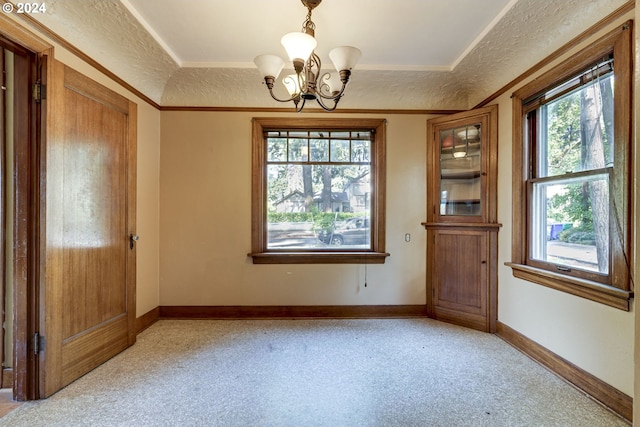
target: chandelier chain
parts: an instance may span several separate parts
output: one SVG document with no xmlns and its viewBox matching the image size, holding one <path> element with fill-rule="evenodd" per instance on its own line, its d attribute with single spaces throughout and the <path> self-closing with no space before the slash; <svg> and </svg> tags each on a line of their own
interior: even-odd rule
<svg viewBox="0 0 640 427">
<path fill-rule="evenodd" d="M 302 32 L 310 35 L 314 37 L 315 37 L 315 24 L 312 20 L 312 8 L 308 6 L 308 13 L 302 27 Z"/>
</svg>

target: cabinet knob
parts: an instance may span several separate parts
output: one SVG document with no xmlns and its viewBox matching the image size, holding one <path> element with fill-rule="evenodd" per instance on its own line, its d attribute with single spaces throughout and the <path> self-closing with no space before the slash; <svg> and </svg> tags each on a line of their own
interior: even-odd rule
<svg viewBox="0 0 640 427">
<path fill-rule="evenodd" d="M 486 264 L 487 263 L 484 259 L 483 261 L 482 259 L 481 264 Z"/>
</svg>

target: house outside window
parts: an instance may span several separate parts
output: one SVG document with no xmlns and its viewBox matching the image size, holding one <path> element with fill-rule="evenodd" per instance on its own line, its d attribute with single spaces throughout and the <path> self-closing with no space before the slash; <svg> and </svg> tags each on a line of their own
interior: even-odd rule
<svg viewBox="0 0 640 427">
<path fill-rule="evenodd" d="M 515 276 L 616 307 L 628 310 L 632 292 L 630 280 L 630 240 L 631 236 L 630 191 L 631 107 L 631 23 L 627 23 L 518 91 L 513 96 L 514 118 L 514 227 L 511 265 Z"/>
<path fill-rule="evenodd" d="M 252 255 L 254 263 L 383 263 L 385 258 L 384 245 L 385 124 L 383 120 L 289 119 L 256 119 L 253 128 L 253 170 Z"/>
</svg>

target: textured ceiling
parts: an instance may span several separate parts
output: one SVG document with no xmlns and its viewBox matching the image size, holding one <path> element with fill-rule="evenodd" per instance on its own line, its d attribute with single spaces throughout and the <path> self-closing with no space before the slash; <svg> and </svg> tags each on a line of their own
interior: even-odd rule
<svg viewBox="0 0 640 427">
<path fill-rule="evenodd" d="M 627 1 L 620 0 L 325 0 L 313 12 L 319 54 L 327 67 L 326 51 L 338 45 L 355 45 L 364 52 L 356 69 L 340 107 L 372 109 L 466 109 L 481 101 Z M 297 0 L 48 0 L 46 13 L 32 16 L 160 105 L 167 106 L 262 107 L 287 107 L 269 96 L 252 61 L 260 53 L 285 54 L 278 40 L 286 32 L 299 31 L 307 9 Z"/>
</svg>

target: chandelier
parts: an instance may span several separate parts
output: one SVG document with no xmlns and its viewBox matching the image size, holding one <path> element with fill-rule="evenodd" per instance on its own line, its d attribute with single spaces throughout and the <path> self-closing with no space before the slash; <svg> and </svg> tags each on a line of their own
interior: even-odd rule
<svg viewBox="0 0 640 427">
<path fill-rule="evenodd" d="M 303 4 L 309 10 L 300 32 L 288 33 L 282 37 L 281 42 L 293 64 L 295 74 L 286 76 L 281 80 L 291 97 L 284 99 L 279 99 L 273 92 L 274 83 L 284 66 L 284 61 L 277 55 L 259 55 L 253 60 L 258 69 L 264 77 L 264 81 L 273 99 L 280 102 L 286 102 L 293 101 L 297 113 L 302 110 L 307 100 L 316 100 L 321 107 L 327 111 L 335 110 L 339 101 L 343 95 L 350 78 L 351 71 L 361 56 L 361 51 L 355 47 L 347 46 L 336 47 L 329 52 L 329 56 L 335 67 L 337 73 L 322 73 L 322 64 L 320 58 L 314 51 L 317 45 L 315 34 L 315 25 L 311 19 L 312 10 L 320 4 L 322 0 L 301 0 Z"/>
</svg>

